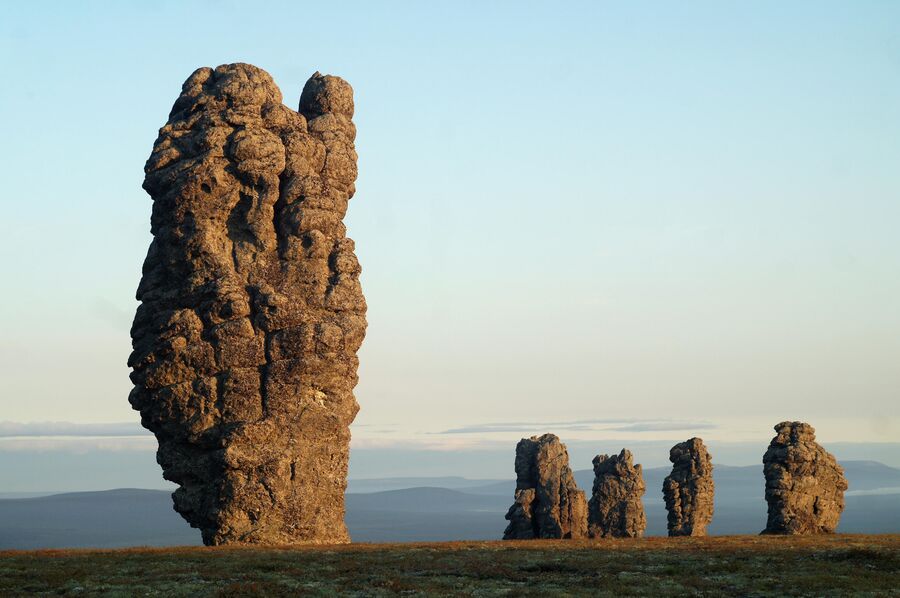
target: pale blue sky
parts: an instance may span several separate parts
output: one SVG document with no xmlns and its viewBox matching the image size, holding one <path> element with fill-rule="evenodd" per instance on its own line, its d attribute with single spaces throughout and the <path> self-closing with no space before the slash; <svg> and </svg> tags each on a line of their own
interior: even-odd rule
<svg viewBox="0 0 900 598">
<path fill-rule="evenodd" d="M 363 351 L 355 441 L 362 446 L 466 447 L 516 439 L 526 430 L 491 431 L 496 422 L 549 423 L 601 418 L 654 420 L 630 431 L 592 425 L 561 426 L 563 439 L 682 439 L 698 432 L 716 440 L 766 441 L 781 419 L 809 419 L 826 442 L 898 441 L 900 431 L 900 2 L 635 2 L 533 3 L 505 2 L 266 3 L 234 2 L 18 2 L 0 6 L 0 114 L 5 115 L 0 146 L 2 281 L 0 300 L 0 421 L 126 422 L 138 419 L 126 401 L 133 297 L 149 238 L 150 200 L 140 188 L 143 164 L 184 79 L 197 67 L 244 60 L 270 71 L 292 107 L 307 77 L 316 70 L 343 76 L 355 87 L 360 175 L 347 222 L 363 266 L 370 325 Z"/>
</svg>

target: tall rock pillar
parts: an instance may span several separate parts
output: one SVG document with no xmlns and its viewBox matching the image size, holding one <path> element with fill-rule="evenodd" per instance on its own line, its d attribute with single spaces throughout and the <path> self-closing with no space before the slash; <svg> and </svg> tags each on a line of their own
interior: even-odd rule
<svg viewBox="0 0 900 598">
<path fill-rule="evenodd" d="M 713 465 L 708 452 L 701 438 L 693 438 L 672 447 L 669 458 L 673 465 L 672 472 L 664 480 L 663 493 L 668 515 L 668 536 L 705 536 L 707 526 L 712 520 L 714 509 L 714 496 Z"/>
<path fill-rule="evenodd" d="M 343 79 L 316 74 L 304 85 L 297 112 L 282 104 L 282 94 L 268 73 L 249 64 L 232 64 L 196 70 L 185 82 L 147 162 L 143 187 L 152 197 L 151 242 L 136 297 L 140 302 L 132 328 L 133 352 L 129 360 L 134 388 L 128 399 L 159 442 L 157 457 L 165 478 L 180 485 L 173 495 L 175 509 L 193 526 L 200 528 L 204 543 L 326 543 L 350 541 L 344 522 L 344 496 L 349 455 L 350 425 L 359 409 L 352 390 L 357 382 L 357 353 L 366 331 L 366 306 L 359 283 L 360 267 L 343 222 L 357 174 L 352 89 Z"/>
<path fill-rule="evenodd" d="M 618 456 L 597 455 L 593 460 L 594 479 L 591 499 L 588 504 L 588 529 L 590 537 L 642 537 L 646 527 L 646 518 L 641 497 L 646 493 L 641 464 L 633 464 L 633 458 L 630 451 L 623 449 Z"/>
<path fill-rule="evenodd" d="M 790 535 L 832 533 L 836 530 L 844 505 L 844 492 L 848 487 L 843 470 L 834 457 L 815 441 L 815 429 L 807 423 L 784 421 L 774 427 L 777 434 L 771 442 L 763 458 L 766 485 L 765 496 L 768 506 L 768 519 L 764 534 L 786 534 Z"/>
<path fill-rule="evenodd" d="M 566 448 L 554 434 L 547 434 L 520 440 L 516 448 L 515 468 L 517 477 L 515 500 L 505 518 L 510 522 L 504 533 L 504 539 L 565 538 L 579 538 L 587 536 L 587 505 L 584 492 L 578 489 L 570 467 Z"/>
</svg>

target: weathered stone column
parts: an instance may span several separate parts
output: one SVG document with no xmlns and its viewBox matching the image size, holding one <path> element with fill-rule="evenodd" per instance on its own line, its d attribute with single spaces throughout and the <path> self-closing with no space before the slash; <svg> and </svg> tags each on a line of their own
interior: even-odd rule
<svg viewBox="0 0 900 598">
<path fill-rule="evenodd" d="M 844 505 L 844 492 L 848 487 L 842 468 L 833 456 L 815 441 L 815 429 L 807 423 L 784 421 L 774 427 L 777 433 L 771 442 L 763 458 L 766 487 L 765 495 L 768 505 L 768 519 L 764 534 L 807 534 L 832 533 L 836 530 Z"/>
<path fill-rule="evenodd" d="M 701 438 L 694 438 L 671 447 L 669 459 L 673 464 L 672 473 L 664 479 L 663 493 L 668 515 L 668 536 L 705 536 L 707 526 L 711 522 L 714 511 L 714 496 L 713 465 L 708 452 Z"/>
<path fill-rule="evenodd" d="M 594 477 L 592 496 L 588 504 L 588 530 L 590 537 L 642 537 L 646 527 L 646 519 L 641 498 L 646 493 L 641 464 L 633 465 L 631 452 L 623 448 L 618 456 L 597 455 L 593 460 Z"/>
<path fill-rule="evenodd" d="M 516 448 L 515 468 L 517 475 L 517 485 L 514 504 L 510 508 L 505 518 L 510 522 L 504 533 L 504 539 L 561 538 L 576 538 L 585 537 L 587 533 L 587 506 L 584 492 L 578 489 L 569 464 L 568 454 L 565 445 L 552 433 L 520 440 Z"/>
<path fill-rule="evenodd" d="M 359 283 L 360 267 L 342 222 L 357 176 L 352 88 L 344 80 L 315 73 L 304 86 L 297 112 L 282 104 L 282 94 L 267 72 L 246 63 L 198 69 L 186 80 L 146 164 L 144 188 L 153 199 L 150 246 L 136 296 L 140 303 L 132 326 L 133 352 L 129 360 L 135 387 L 128 399 L 160 442 L 157 457 L 165 478 L 180 485 L 173 495 L 175 508 L 192 526 L 200 528 L 205 544 L 349 542 L 343 518 L 351 423 L 359 408 L 352 392 L 357 380 L 357 351 L 364 337 L 366 306 Z"/>
</svg>

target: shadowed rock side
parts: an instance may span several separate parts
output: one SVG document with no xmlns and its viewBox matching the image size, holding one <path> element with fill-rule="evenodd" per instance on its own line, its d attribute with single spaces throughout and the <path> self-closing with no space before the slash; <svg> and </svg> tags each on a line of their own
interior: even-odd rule
<svg viewBox="0 0 900 598">
<path fill-rule="evenodd" d="M 714 509 L 714 485 L 712 473 L 713 469 L 711 458 L 701 439 L 696 437 L 671 447 L 669 458 L 673 465 L 671 474 L 665 478 L 663 485 L 663 493 L 668 515 L 668 536 L 705 536 L 707 527 L 712 520 Z"/>
<path fill-rule="evenodd" d="M 618 456 L 597 455 L 593 460 L 594 478 L 592 496 L 588 504 L 588 530 L 590 537 L 641 537 L 646 529 L 646 518 L 643 507 L 642 498 L 645 490 L 641 464 L 633 465 L 633 458 L 630 451 L 623 449 Z"/>
<path fill-rule="evenodd" d="M 805 534 L 834 533 L 844 507 L 844 492 L 848 487 L 842 468 L 833 456 L 815 441 L 815 431 L 811 424 L 796 422 L 780 422 L 774 428 L 777 432 L 763 458 L 766 487 L 765 495 L 768 506 L 768 519 L 764 534 Z"/>
<path fill-rule="evenodd" d="M 175 509 L 193 526 L 201 529 L 205 544 L 250 543 L 349 542 L 343 518 L 351 423 L 359 409 L 352 391 L 357 382 L 357 351 L 364 337 L 366 306 L 359 283 L 360 267 L 342 222 L 357 176 L 352 89 L 343 79 L 315 74 L 304 86 L 298 112 L 283 106 L 281 93 L 267 72 L 245 63 L 198 69 L 187 79 L 147 162 L 143 187 L 153 199 L 150 245 L 137 294 L 139 305 L 131 332 L 134 350 L 129 360 L 135 386 L 128 400 L 160 442 L 157 457 L 165 478 L 180 485 L 173 495 Z"/>
<path fill-rule="evenodd" d="M 554 434 L 547 434 L 520 440 L 516 447 L 515 468 L 517 475 L 517 484 L 514 503 L 509 509 L 505 517 L 510 522 L 504 533 L 503 539 L 562 538 L 581 538 L 587 535 L 587 506 L 584 492 L 578 489 L 570 467 L 567 449 Z"/>
</svg>

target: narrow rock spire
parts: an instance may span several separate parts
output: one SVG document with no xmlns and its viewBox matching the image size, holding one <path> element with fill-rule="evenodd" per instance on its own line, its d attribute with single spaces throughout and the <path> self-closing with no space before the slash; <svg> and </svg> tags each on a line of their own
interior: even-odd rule
<svg viewBox="0 0 900 598">
<path fill-rule="evenodd" d="M 670 451 L 669 459 L 673 464 L 672 472 L 664 480 L 663 493 L 668 515 L 668 536 L 705 536 L 707 526 L 712 520 L 714 509 L 714 496 L 713 465 L 708 452 L 701 438 L 693 438 L 689 440 L 675 445 Z"/>
</svg>

